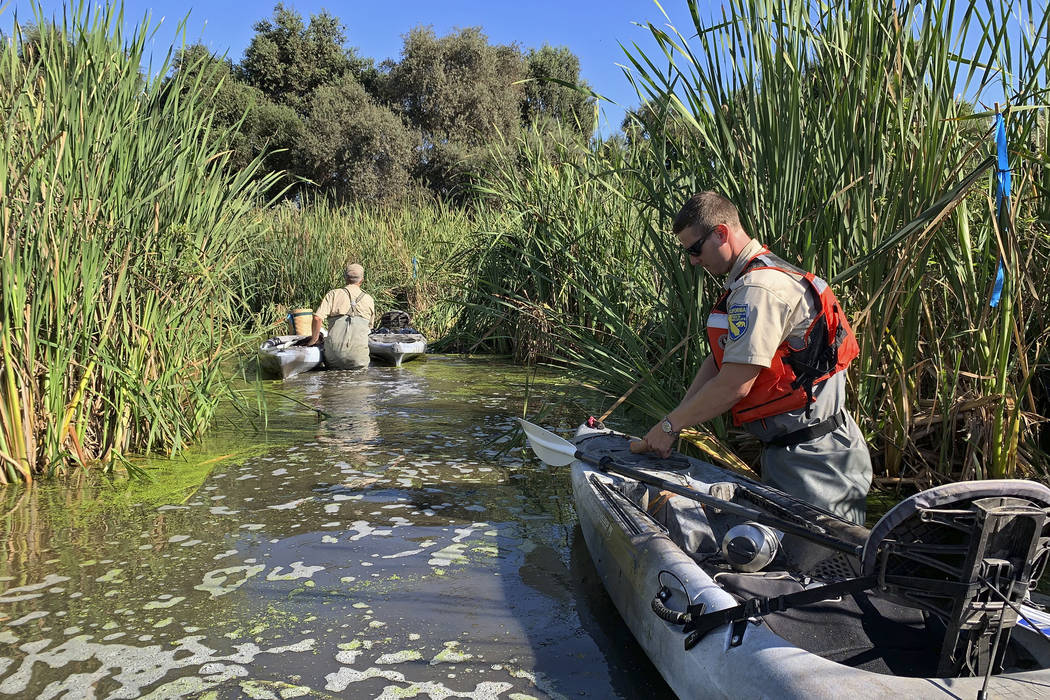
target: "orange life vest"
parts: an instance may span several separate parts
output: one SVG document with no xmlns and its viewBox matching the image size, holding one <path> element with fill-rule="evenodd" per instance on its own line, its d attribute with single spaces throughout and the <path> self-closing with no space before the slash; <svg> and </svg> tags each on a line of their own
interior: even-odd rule
<svg viewBox="0 0 1050 700">
<path fill-rule="evenodd" d="M 791 348 L 786 340 L 778 347 L 769 366 L 761 370 L 747 395 L 731 408 L 735 426 L 804 407 L 813 402 L 813 386 L 826 380 L 835 373 L 843 370 L 859 353 L 859 345 L 844 313 L 827 283 L 812 274 L 791 265 L 764 249 L 749 260 L 740 276 L 759 270 L 773 269 L 804 280 L 813 299 L 817 312 L 805 335 L 805 345 L 799 349 Z M 713 357 L 719 370 L 723 363 L 724 350 L 734 309 L 727 308 L 728 289 L 715 305 L 708 318 L 707 330 Z"/>
</svg>

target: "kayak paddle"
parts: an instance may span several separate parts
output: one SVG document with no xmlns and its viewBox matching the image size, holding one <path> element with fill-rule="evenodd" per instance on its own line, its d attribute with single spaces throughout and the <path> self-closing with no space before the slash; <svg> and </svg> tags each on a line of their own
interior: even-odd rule
<svg viewBox="0 0 1050 700">
<path fill-rule="evenodd" d="M 523 419 L 518 419 L 526 434 L 529 445 L 540 460 L 551 466 L 566 466 L 577 460 L 596 466 L 599 470 L 618 474 L 640 482 L 652 485 L 722 511 L 764 524 L 815 542 L 823 546 L 859 557 L 861 547 L 844 542 L 828 535 L 824 529 L 814 524 L 807 527 L 728 501 L 711 496 L 619 463 L 608 456 L 598 459 L 577 450 L 575 445 L 557 435 Z"/>
</svg>

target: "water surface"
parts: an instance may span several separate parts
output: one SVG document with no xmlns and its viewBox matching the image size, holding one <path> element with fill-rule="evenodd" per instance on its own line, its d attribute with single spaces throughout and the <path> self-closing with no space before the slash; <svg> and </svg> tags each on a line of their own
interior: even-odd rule
<svg viewBox="0 0 1050 700">
<path fill-rule="evenodd" d="M 312 373 L 285 383 L 279 389 L 297 400 L 272 405 L 268 434 L 218 433 L 211 446 L 217 457 L 185 465 L 175 462 L 150 486 L 50 486 L 6 492 L 0 542 L 0 696 L 52 698 L 210 697 L 498 698 L 665 697 L 669 691 L 633 639 L 598 582 L 573 514 L 568 473 L 500 447 L 522 411 L 525 372 L 502 364 L 444 356 L 395 368 Z"/>
</svg>

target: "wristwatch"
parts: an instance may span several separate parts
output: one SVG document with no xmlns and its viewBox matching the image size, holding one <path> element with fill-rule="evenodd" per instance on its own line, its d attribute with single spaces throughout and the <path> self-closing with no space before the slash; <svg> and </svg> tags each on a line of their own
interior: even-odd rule
<svg viewBox="0 0 1050 700">
<path fill-rule="evenodd" d="M 675 435 L 678 431 L 674 430 L 673 426 L 668 416 L 663 419 L 661 424 L 661 428 L 663 432 L 669 435 Z"/>
</svg>

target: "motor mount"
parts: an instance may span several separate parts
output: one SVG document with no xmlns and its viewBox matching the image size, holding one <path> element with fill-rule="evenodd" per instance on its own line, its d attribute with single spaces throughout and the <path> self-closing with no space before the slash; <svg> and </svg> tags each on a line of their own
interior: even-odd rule
<svg viewBox="0 0 1050 700">
<path fill-rule="evenodd" d="M 1016 480 L 994 480 L 949 484 L 924 491 L 904 500 L 885 514 L 873 528 L 861 554 L 862 575 L 877 577 L 876 595 L 925 612 L 944 630 L 938 672 L 941 677 L 980 675 L 1000 669 L 1012 629 L 1018 620 L 1017 610 L 1038 580 L 1050 554 L 1050 489 L 1035 482 Z"/>
</svg>

